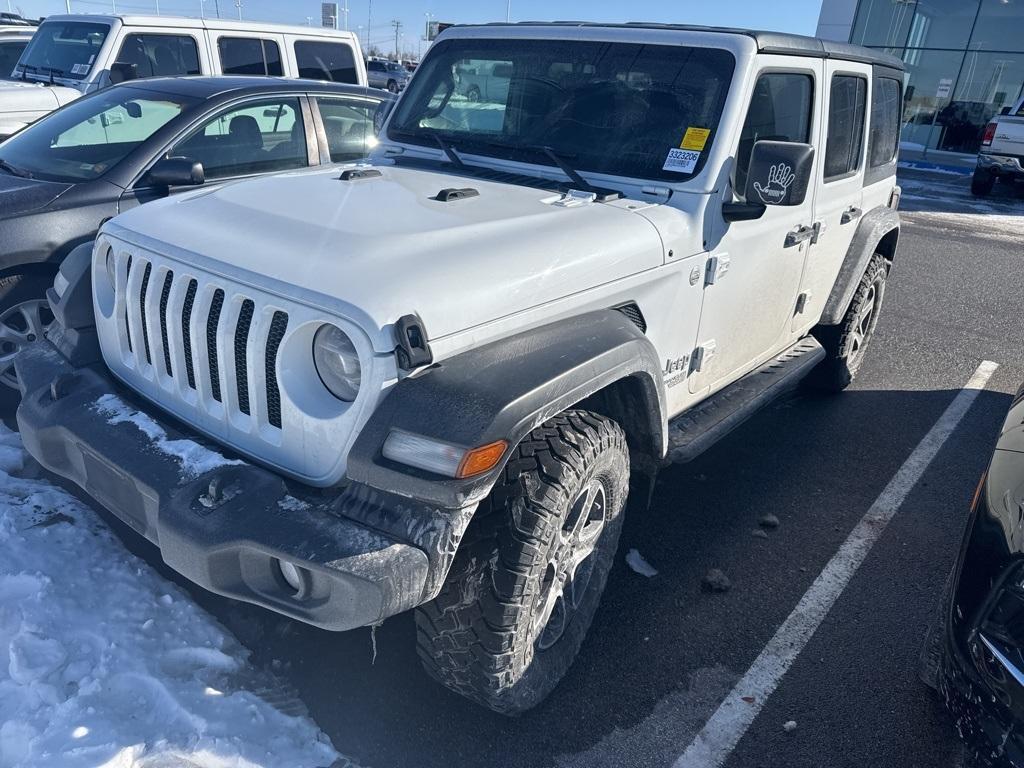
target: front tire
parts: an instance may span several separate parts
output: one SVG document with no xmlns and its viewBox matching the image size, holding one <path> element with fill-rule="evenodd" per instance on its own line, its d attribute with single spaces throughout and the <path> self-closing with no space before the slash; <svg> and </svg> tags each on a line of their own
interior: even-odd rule
<svg viewBox="0 0 1024 768">
<path fill-rule="evenodd" d="M 989 171 L 976 169 L 973 174 L 971 182 L 971 193 L 975 196 L 988 196 L 993 190 L 997 176 Z"/>
<path fill-rule="evenodd" d="M 838 392 L 848 387 L 853 380 L 863 362 L 864 353 L 874 333 L 884 297 L 889 265 L 881 254 L 874 254 L 864 273 L 841 323 L 835 326 L 821 326 L 814 331 L 815 336 L 825 349 L 826 357 L 811 373 L 807 380 L 808 385 L 823 391 Z"/>
<path fill-rule="evenodd" d="M 394 80 L 389 80 L 386 87 L 386 90 L 394 94 L 398 93 L 398 83 Z"/>
<path fill-rule="evenodd" d="M 616 422 L 588 411 L 573 410 L 557 415 L 529 434 L 515 449 L 494 489 L 476 513 L 438 597 L 416 610 L 418 652 L 428 674 L 452 690 L 502 714 L 516 714 L 534 707 L 550 693 L 572 665 L 592 620 L 614 560 L 629 483 L 629 456 L 624 433 Z"/>
<path fill-rule="evenodd" d="M 53 316 L 46 298 L 46 290 L 54 283 L 51 275 L 35 273 L 22 273 L 0 278 L 0 409 L 6 410 L 12 401 L 15 406 L 20 398 L 20 390 L 14 368 L 14 358 L 24 346 L 41 338 L 53 320 Z"/>
</svg>

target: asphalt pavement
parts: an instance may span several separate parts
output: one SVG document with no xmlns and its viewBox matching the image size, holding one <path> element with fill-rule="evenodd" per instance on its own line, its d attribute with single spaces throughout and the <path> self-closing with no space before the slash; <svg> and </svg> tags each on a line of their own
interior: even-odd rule
<svg viewBox="0 0 1024 768">
<path fill-rule="evenodd" d="M 328 633 L 191 589 L 251 649 L 254 662 L 274 669 L 341 751 L 362 767 L 672 766 L 686 751 L 878 498 L 984 360 L 1000 366 L 898 507 L 893 518 L 772 691 L 756 704 L 759 713 L 724 755 L 727 768 L 811 768 L 848 766 L 959 767 L 965 758 L 942 706 L 916 675 L 921 641 L 957 549 L 970 500 L 1012 395 L 1024 377 L 1021 343 L 1024 329 L 1024 196 L 1000 185 L 990 200 L 970 199 L 967 177 L 908 170 L 902 173 L 904 230 L 878 328 L 860 376 L 850 390 L 836 397 L 795 394 L 765 410 L 695 462 L 663 470 L 649 510 L 629 510 L 618 561 L 586 643 L 567 678 L 544 705 L 514 720 L 494 715 L 438 687 L 421 672 L 414 650 L 414 624 L 409 614 L 391 619 L 375 632 Z M 709 568 L 721 568 L 733 585 L 722 595 L 701 592 L 701 578 Z M 652 579 L 635 574 L 623 560 L 634 547 L 659 571 Z M 125 543 L 158 566 L 156 552 L 129 533 Z M 779 527 L 755 534 L 765 513 L 777 516 Z"/>
</svg>

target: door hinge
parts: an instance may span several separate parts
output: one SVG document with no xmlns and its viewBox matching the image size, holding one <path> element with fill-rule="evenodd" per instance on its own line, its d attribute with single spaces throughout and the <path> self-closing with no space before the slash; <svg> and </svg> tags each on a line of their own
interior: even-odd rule
<svg viewBox="0 0 1024 768">
<path fill-rule="evenodd" d="M 805 312 L 810 299 L 812 296 L 812 292 L 802 292 L 798 297 L 794 314 L 799 315 Z"/>
<path fill-rule="evenodd" d="M 691 357 L 690 369 L 691 373 L 702 372 L 708 369 L 710 362 L 716 351 L 717 345 L 715 340 L 709 340 L 695 349 Z"/>
<path fill-rule="evenodd" d="M 730 257 L 725 254 L 720 254 L 709 258 L 707 262 L 705 273 L 705 286 L 713 285 L 720 281 L 729 271 L 730 263 Z"/>
</svg>

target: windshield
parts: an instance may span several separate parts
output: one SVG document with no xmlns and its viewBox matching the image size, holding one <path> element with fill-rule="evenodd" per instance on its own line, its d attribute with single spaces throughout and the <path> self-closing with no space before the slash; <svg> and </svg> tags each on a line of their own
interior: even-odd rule
<svg viewBox="0 0 1024 768">
<path fill-rule="evenodd" d="M 19 64 L 25 76 L 36 79 L 62 78 L 80 80 L 87 77 L 110 28 L 107 24 L 91 22 L 69 21 L 47 21 L 40 26 L 34 35 Z"/>
<path fill-rule="evenodd" d="M 454 39 L 435 44 L 398 106 L 387 133 L 392 140 L 437 147 L 439 138 L 457 151 L 546 165 L 556 164 L 545 148 L 578 171 L 679 182 L 699 174 L 713 142 L 736 62 L 731 53 L 722 49 L 631 43 L 552 40 Z"/>
<path fill-rule="evenodd" d="M 78 100 L 31 125 L 0 145 L 0 171 L 53 181 L 78 182 L 96 179 L 112 168 L 169 121 L 197 102 L 195 98 L 158 93 L 128 86 L 118 86 Z"/>
</svg>

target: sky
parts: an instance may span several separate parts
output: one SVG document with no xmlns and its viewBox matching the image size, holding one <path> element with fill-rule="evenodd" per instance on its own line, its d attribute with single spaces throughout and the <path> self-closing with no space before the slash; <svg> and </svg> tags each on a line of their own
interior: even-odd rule
<svg viewBox="0 0 1024 768">
<path fill-rule="evenodd" d="M 347 0 L 349 27 L 358 32 L 365 48 L 367 43 L 366 28 L 370 27 L 369 41 L 386 52 L 394 51 L 396 33 L 390 22 L 400 20 L 400 46 L 403 51 L 416 52 L 421 45 L 428 16 L 438 21 L 463 23 L 505 20 L 507 9 L 511 20 L 544 20 L 563 19 L 619 22 L 632 20 L 733 26 L 813 34 L 822 0 L 643 0 L 635 5 L 627 2 L 606 0 L 477 0 Z M 154 13 L 158 7 L 163 15 L 199 16 L 202 8 L 206 15 L 215 16 L 218 10 L 223 17 L 236 18 L 236 2 L 240 2 L 244 19 L 301 24 L 320 24 L 320 0 L 0 0 L 0 10 L 21 10 L 25 15 L 38 16 L 64 12 L 68 1 L 74 13 L 105 13 L 115 6 L 118 12 L 137 13 Z M 344 8 L 346 0 L 339 0 L 339 6 Z"/>
</svg>

